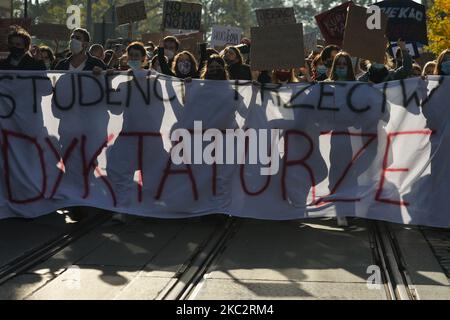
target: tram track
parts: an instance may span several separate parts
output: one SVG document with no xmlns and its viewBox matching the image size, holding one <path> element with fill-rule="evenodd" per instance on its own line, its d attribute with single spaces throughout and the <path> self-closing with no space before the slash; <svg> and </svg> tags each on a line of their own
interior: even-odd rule
<svg viewBox="0 0 450 320">
<path fill-rule="evenodd" d="M 18 275 L 30 269 L 51 257 L 64 248 L 75 241 L 112 218 L 113 214 L 105 211 L 86 218 L 79 222 L 75 223 L 67 230 L 56 236 L 50 240 L 24 253 L 20 256 L 5 264 L 0 267 L 0 285 L 1 285 Z"/>
</svg>

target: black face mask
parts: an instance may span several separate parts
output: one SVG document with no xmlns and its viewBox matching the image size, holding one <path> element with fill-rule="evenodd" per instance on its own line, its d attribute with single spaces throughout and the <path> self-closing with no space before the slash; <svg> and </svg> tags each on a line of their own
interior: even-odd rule
<svg viewBox="0 0 450 320">
<path fill-rule="evenodd" d="M 25 49 L 21 48 L 14 47 L 10 47 L 9 50 L 12 56 L 17 58 L 20 57 L 25 54 Z"/>
</svg>

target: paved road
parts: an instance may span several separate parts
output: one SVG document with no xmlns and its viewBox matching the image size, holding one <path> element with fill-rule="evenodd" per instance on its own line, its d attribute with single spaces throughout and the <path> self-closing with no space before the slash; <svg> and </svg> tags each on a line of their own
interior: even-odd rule
<svg viewBox="0 0 450 320">
<path fill-rule="evenodd" d="M 225 216 L 209 216 L 195 219 L 170 220 L 127 217 L 126 222 L 110 220 L 70 244 L 47 260 L 25 272 L 0 285 L 0 299 L 170 299 L 181 296 L 187 299 L 388 299 L 384 285 L 377 289 L 370 289 L 367 285 L 367 267 L 376 264 L 370 230 L 371 221 L 352 218 L 350 227 L 344 229 L 337 226 L 334 219 L 317 219 L 289 221 L 265 221 L 246 219 L 231 219 Z M 419 299 L 450 299 L 450 283 L 429 244 L 419 229 L 393 225 L 392 229 L 396 236 L 408 274 L 414 284 L 414 290 Z M 35 221 L 5 220 L 0 222 L 2 248 L 0 256 L 2 264 L 68 227 L 59 215 L 51 215 Z M 192 279 L 200 280 L 191 283 Z"/>
</svg>

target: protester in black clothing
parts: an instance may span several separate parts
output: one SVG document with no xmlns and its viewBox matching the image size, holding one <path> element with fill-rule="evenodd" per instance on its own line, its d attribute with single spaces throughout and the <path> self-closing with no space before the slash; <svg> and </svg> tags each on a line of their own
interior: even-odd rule
<svg viewBox="0 0 450 320">
<path fill-rule="evenodd" d="M 6 59 L 0 61 L 0 70 L 47 70 L 44 62 L 33 57 L 30 52 L 30 48 L 31 38 L 27 31 L 20 27 L 14 27 L 8 35 L 8 47 L 10 53 Z"/>
<path fill-rule="evenodd" d="M 89 54 L 88 50 L 90 39 L 90 35 L 88 31 L 82 28 L 74 29 L 71 35 L 69 47 L 70 47 L 71 55 L 67 58 L 62 60 L 56 65 L 55 70 L 74 70 L 85 71 L 87 70 L 94 71 L 94 73 L 99 73 L 107 68 L 103 61 Z"/>
<path fill-rule="evenodd" d="M 243 59 L 242 55 L 236 47 L 230 46 L 224 49 L 223 57 L 227 64 L 227 68 L 231 80 L 252 80 L 252 76 L 250 68 L 248 65 L 243 63 Z"/>
</svg>

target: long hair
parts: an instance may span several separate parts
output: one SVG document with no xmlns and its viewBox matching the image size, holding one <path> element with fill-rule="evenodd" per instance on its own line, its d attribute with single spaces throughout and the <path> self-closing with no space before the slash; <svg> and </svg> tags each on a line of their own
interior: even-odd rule
<svg viewBox="0 0 450 320">
<path fill-rule="evenodd" d="M 341 51 L 334 58 L 329 78 L 329 80 L 333 81 L 337 81 L 338 80 L 335 72 L 336 70 L 337 65 L 337 61 L 342 57 L 344 58 L 347 64 L 347 76 L 345 80 L 343 81 L 356 81 L 353 69 L 353 67 L 350 55 L 347 52 Z"/>
<path fill-rule="evenodd" d="M 290 69 L 290 73 L 289 78 L 287 82 L 290 83 L 294 83 L 299 82 L 299 81 L 295 74 L 295 69 Z M 276 73 L 277 70 L 273 70 L 271 80 L 272 78 L 272 83 L 276 84 L 282 82 L 278 77 Z"/>
<path fill-rule="evenodd" d="M 229 46 L 224 49 L 224 53 L 223 57 L 225 57 L 225 53 L 229 50 L 233 51 L 235 54 L 238 60 L 236 63 L 237 65 L 243 64 L 243 58 L 241 52 L 234 46 Z"/>
<path fill-rule="evenodd" d="M 181 56 L 184 55 L 188 56 L 189 60 L 191 64 L 191 70 L 188 75 L 183 75 L 183 76 L 188 77 L 197 77 L 197 73 L 198 65 L 197 61 L 193 54 L 188 51 L 182 51 L 175 56 L 173 61 L 172 64 L 172 72 L 178 77 L 182 76 L 180 72 L 179 72 L 177 64 Z"/>
<path fill-rule="evenodd" d="M 225 79 L 220 79 L 223 80 L 229 80 L 229 74 L 225 66 L 225 62 L 221 56 L 215 54 L 213 55 L 212 55 L 207 59 L 206 63 L 202 69 L 200 79 L 207 79 L 206 77 L 207 75 L 209 66 L 214 62 L 216 62 L 222 66 L 224 71 L 224 75 Z"/>
<path fill-rule="evenodd" d="M 444 59 L 447 54 L 450 54 L 450 50 L 448 49 L 446 49 L 441 52 L 436 61 L 436 66 L 434 70 L 434 75 L 441 75 L 442 73 L 442 64 Z"/>
</svg>

